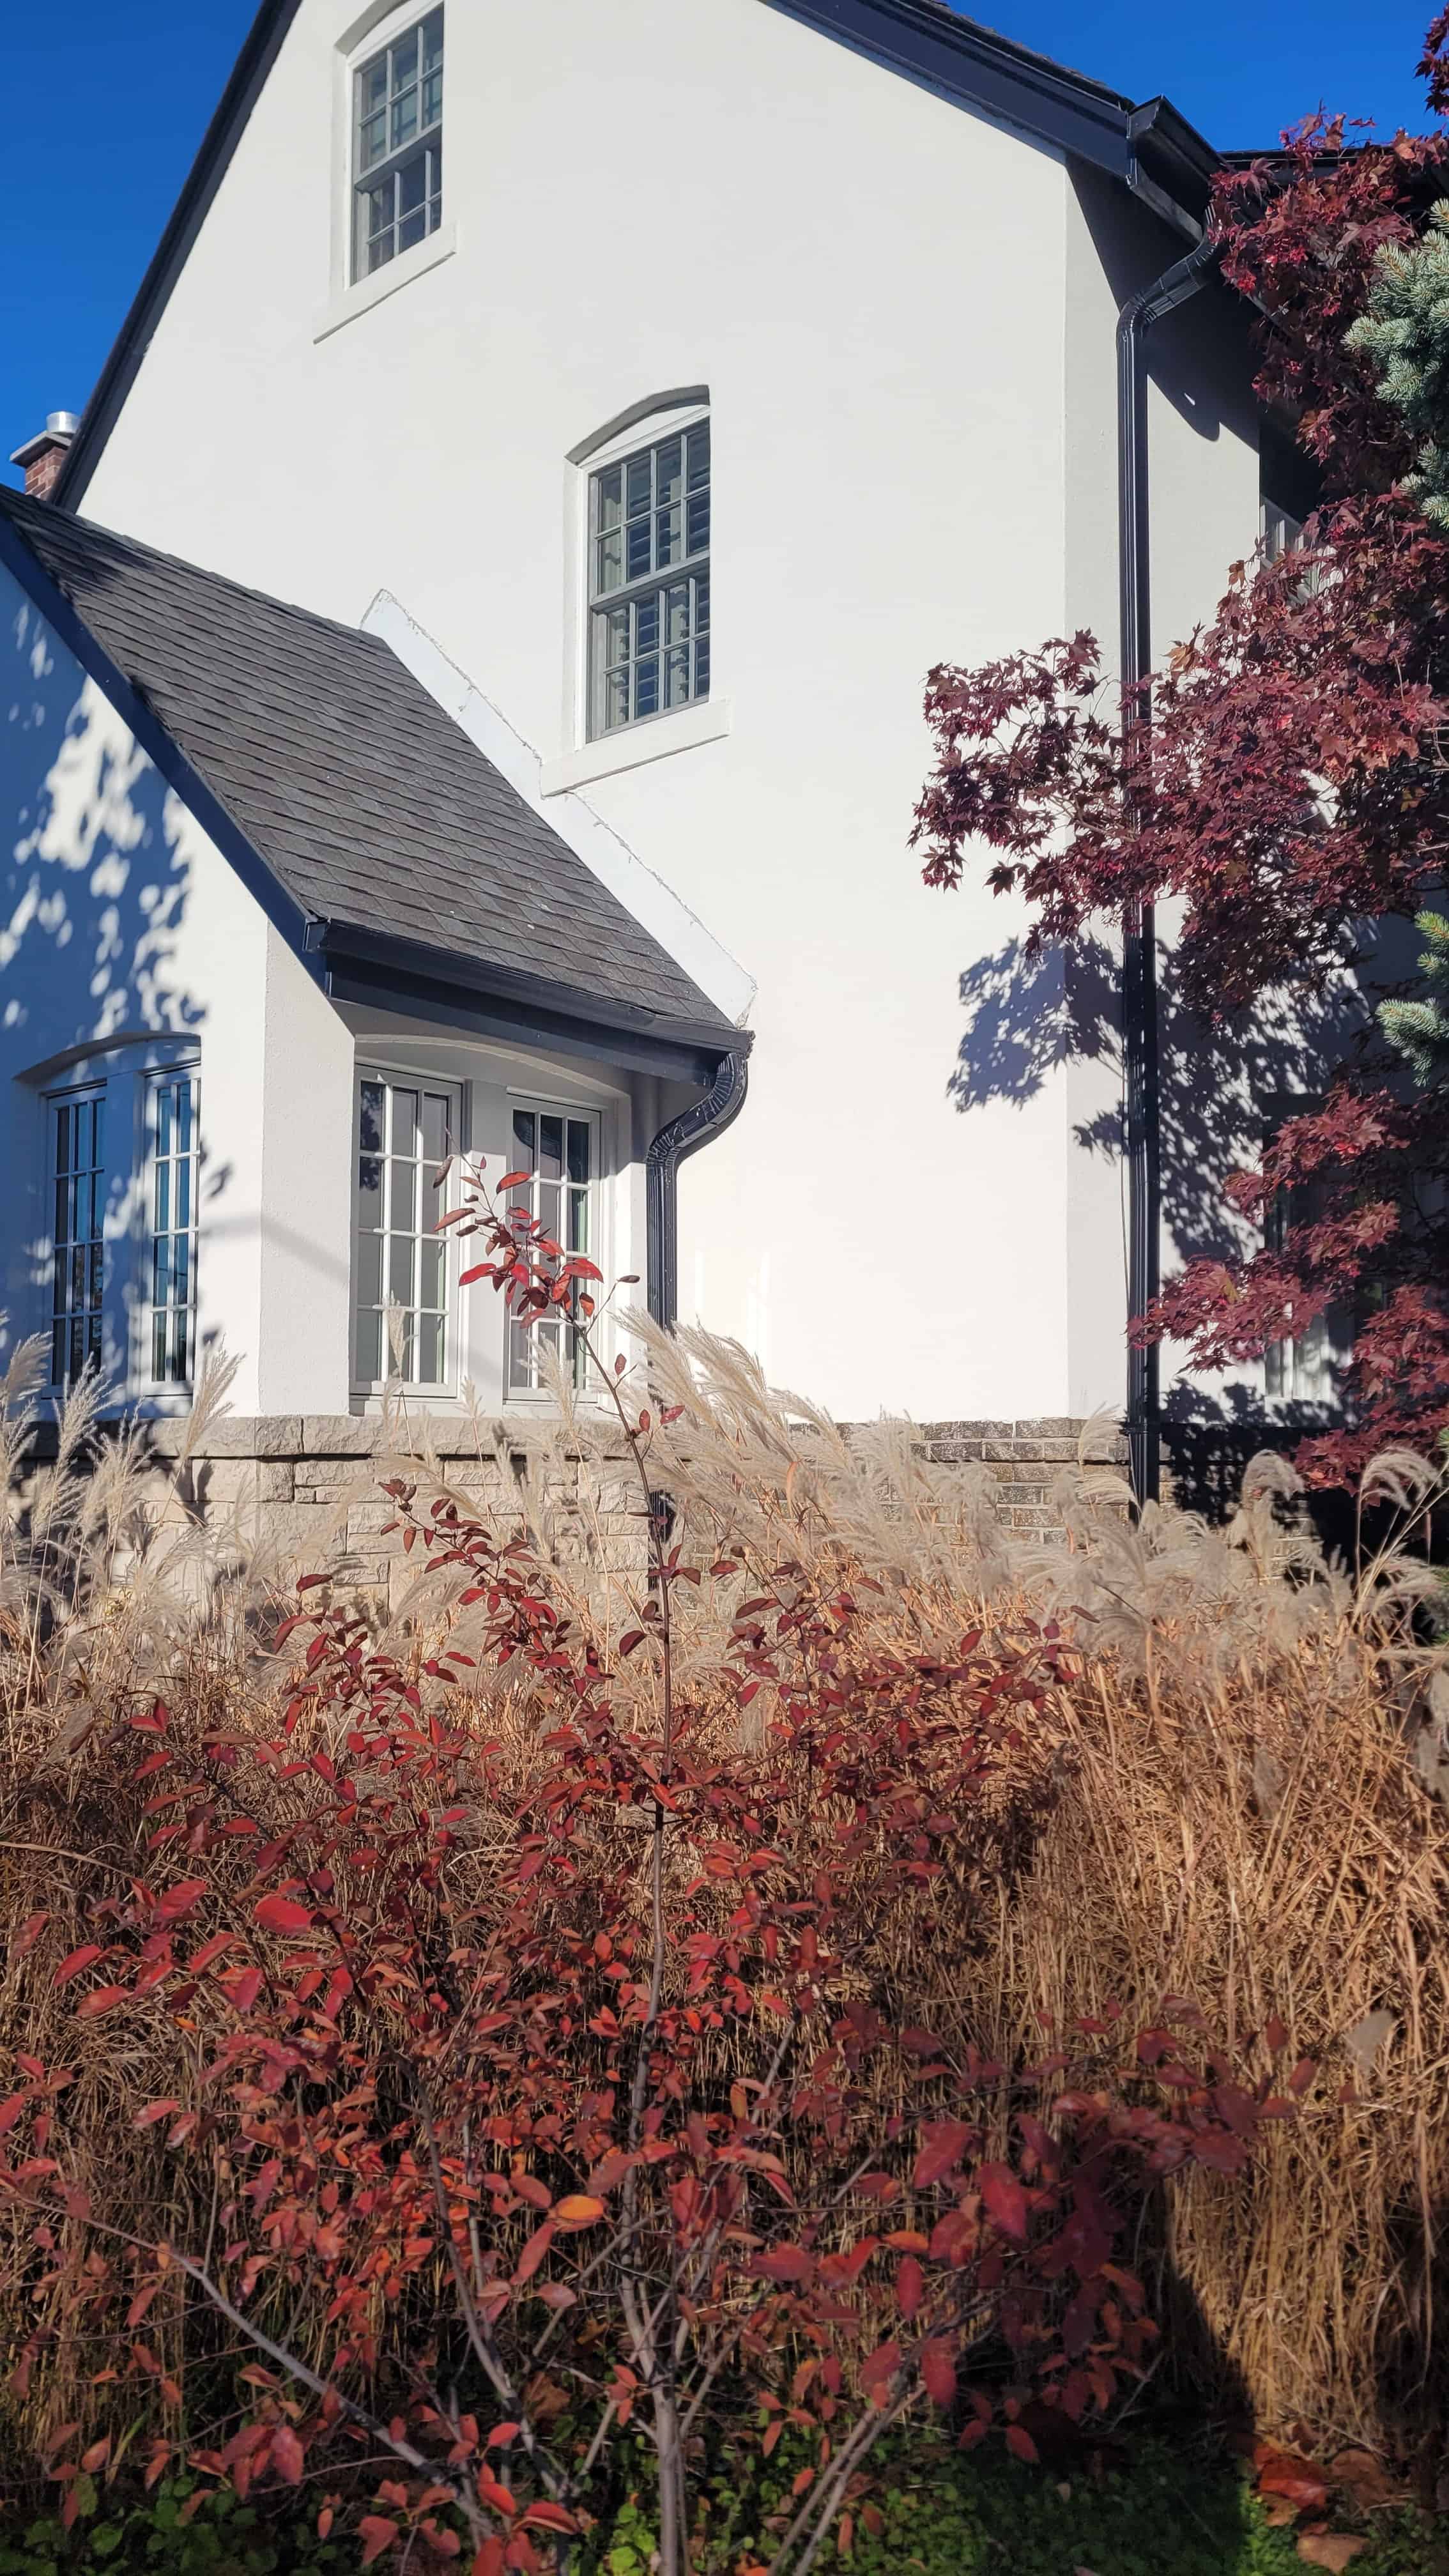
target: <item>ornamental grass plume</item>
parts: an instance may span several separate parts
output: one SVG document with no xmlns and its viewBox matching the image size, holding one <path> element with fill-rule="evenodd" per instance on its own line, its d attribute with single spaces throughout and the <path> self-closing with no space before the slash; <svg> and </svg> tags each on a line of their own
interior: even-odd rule
<svg viewBox="0 0 1449 2576">
<path fill-rule="evenodd" d="M 640 1368 L 613 1381 L 655 1544 L 645 1581 L 552 1563 L 546 1490 L 522 1524 L 490 1525 L 425 1455 L 382 1471 L 419 1576 L 398 1616 L 370 1631 L 336 1575 L 310 1570 L 290 1621 L 226 1548 L 174 1613 L 113 1606 L 165 1597 L 166 1516 L 134 1515 L 125 1566 L 79 1497 L 2 1633 L 8 1723 L 0 1843 L 12 1944 L 0 1999 L 7 2456 L 55 2479 L 73 2512 L 96 2483 L 187 2455 L 210 2484 L 330 2480 L 377 2559 L 467 2527 L 481 2576 L 565 2554 L 637 2428 L 656 2454 L 666 2568 L 706 2539 L 691 2443 L 792 2440 L 811 2471 L 760 2562 L 806 2570 L 841 2517 L 868 2505 L 874 2434 L 910 2410 L 947 2407 L 958 2430 L 1032 2450 L 1032 2408 L 1112 2418 L 1145 2380 L 1399 2451 L 1436 2435 L 1445 2377 L 1436 2211 L 1445 2204 L 1449 1819 L 1411 1762 L 1404 1716 L 1435 1668 L 1415 1632 L 1413 1559 L 1389 1548 L 1348 1574 L 1322 1560 L 1263 1471 L 1226 1535 L 1166 1511 L 1128 1532 L 1111 1482 L 1085 1467 L 1065 1480 L 1066 1545 L 1023 1547 L 996 1527 L 982 1487 L 929 1466 L 902 1425 L 860 1441 L 768 1386 L 731 1346 L 644 1330 Z M 1411 1520 L 1438 1492 L 1402 1464 L 1384 1471 Z M 559 1438 L 605 1451 L 598 1410 L 578 1405 Z"/>
</svg>

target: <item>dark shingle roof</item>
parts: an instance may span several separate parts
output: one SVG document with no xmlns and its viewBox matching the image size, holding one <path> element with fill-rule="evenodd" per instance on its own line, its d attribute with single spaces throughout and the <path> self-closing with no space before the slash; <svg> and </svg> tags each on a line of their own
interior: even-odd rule
<svg viewBox="0 0 1449 2576">
<path fill-rule="evenodd" d="M 729 1034 L 720 1011 L 466 736 L 381 639 L 288 605 L 5 489 L 0 506 L 54 585 L 282 885 L 310 915 L 595 997 L 599 1002 Z"/>
</svg>

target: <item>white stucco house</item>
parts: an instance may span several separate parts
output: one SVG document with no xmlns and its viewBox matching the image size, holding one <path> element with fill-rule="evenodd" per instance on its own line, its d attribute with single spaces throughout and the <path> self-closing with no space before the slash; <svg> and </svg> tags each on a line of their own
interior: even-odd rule
<svg viewBox="0 0 1449 2576">
<path fill-rule="evenodd" d="M 50 1332 L 57 1386 L 92 1352 L 145 1411 L 182 1409 L 208 1336 L 243 1356 L 235 1400 L 249 1419 L 363 1417 L 380 1399 L 384 1299 L 404 1308 L 412 1400 L 447 1414 L 470 1383 L 506 1419 L 543 1403 L 535 1365 L 432 1234 L 431 1166 L 445 1144 L 506 1156 L 611 1269 L 645 1273 L 653 1306 L 733 1335 L 845 1420 L 899 1411 L 1040 1457 L 1098 1407 L 1123 1405 L 1127 1298 L 1120 1065 L 1109 998 L 1095 1048 L 1063 1050 L 1060 1015 L 1088 1007 L 1065 967 L 1022 966 L 1022 917 L 981 890 L 927 892 L 905 846 L 929 751 L 919 707 L 925 671 L 1091 625 L 1115 651 L 1124 563 L 1118 452 L 1135 431 L 1139 602 L 1162 644 L 1202 617 L 1270 512 L 1302 514 L 1292 450 L 1256 410 L 1244 313 L 1211 278 L 1152 330 L 1142 391 L 1123 396 L 1118 312 L 1198 243 L 1217 156 L 1160 97 L 1140 106 L 924 0 L 368 0 L 266 0 L 79 430 L 63 423 L 21 449 L 35 498 L 0 497 L 5 692 L 0 1063 L 11 1320 Z"/>
</svg>

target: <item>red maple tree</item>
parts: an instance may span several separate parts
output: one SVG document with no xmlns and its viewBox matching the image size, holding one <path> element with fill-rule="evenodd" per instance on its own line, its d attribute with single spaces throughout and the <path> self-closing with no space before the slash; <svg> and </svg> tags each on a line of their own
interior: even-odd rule
<svg viewBox="0 0 1449 2576">
<path fill-rule="evenodd" d="M 1442 885 L 1448 848 L 1449 549 L 1402 487 L 1414 458 L 1401 416 L 1380 399 L 1368 364 L 1343 344 L 1365 303 L 1379 249 L 1415 239 L 1449 184 L 1446 134 L 1350 143 L 1342 120 L 1316 118 L 1285 140 L 1284 154 L 1220 180 L 1212 212 L 1223 277 L 1260 309 L 1259 398 L 1287 413 L 1323 484 L 1301 551 L 1237 566 L 1212 621 L 1179 645 L 1153 683 L 1151 732 L 1119 723 L 1094 637 L 1084 632 L 970 671 L 942 665 L 929 675 L 926 709 L 938 751 L 913 834 L 930 884 L 957 885 L 976 841 L 998 853 L 988 882 L 1027 898 L 1033 945 L 1083 940 L 1093 920 L 1175 897 L 1182 919 L 1172 965 L 1183 1004 L 1205 1022 L 1234 1027 L 1272 996 L 1321 997 L 1354 961 L 1365 923 L 1414 914 Z M 1377 1447 L 1406 1439 L 1425 1447 L 1449 1425 L 1449 1130 L 1432 1095 L 1406 1096 L 1402 1060 L 1370 1041 L 1333 1078 L 1325 1103 L 1285 1122 L 1257 1167 L 1231 1179 L 1227 1195 L 1241 1216 L 1261 1220 L 1274 1200 L 1286 1219 L 1253 1256 L 1192 1259 L 1131 1329 L 1138 1340 L 1183 1339 L 1193 1365 L 1213 1371 L 1250 1361 L 1334 1308 L 1354 1314 L 1353 1350 L 1343 1369 L 1344 1424 L 1303 1442 L 1298 1460 L 1315 1482 L 1347 1481 Z M 1449 107 L 1448 14 L 1431 29 L 1421 67 L 1436 114 Z"/>
</svg>

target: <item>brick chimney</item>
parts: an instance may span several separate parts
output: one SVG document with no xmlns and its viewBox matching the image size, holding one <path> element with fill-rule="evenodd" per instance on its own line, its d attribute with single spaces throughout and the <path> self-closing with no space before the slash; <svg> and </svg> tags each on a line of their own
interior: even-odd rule
<svg viewBox="0 0 1449 2576">
<path fill-rule="evenodd" d="M 58 411 L 48 415 L 44 430 L 12 453 L 11 462 L 24 469 L 26 495 L 37 500 L 48 500 L 78 426 L 77 416 L 70 412 Z"/>
</svg>

